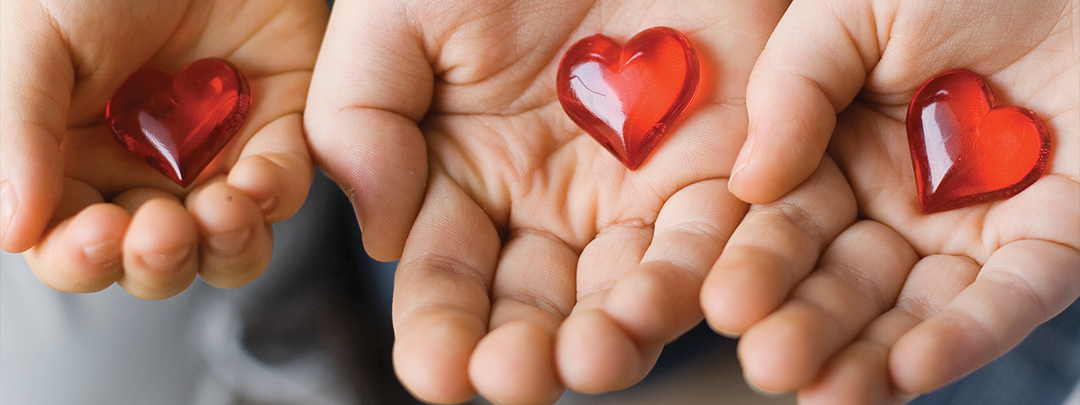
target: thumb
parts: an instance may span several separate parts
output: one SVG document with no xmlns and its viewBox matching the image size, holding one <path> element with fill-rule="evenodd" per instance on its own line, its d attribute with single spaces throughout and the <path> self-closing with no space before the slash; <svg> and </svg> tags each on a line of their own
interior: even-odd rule
<svg viewBox="0 0 1080 405">
<path fill-rule="evenodd" d="M 61 36 L 50 23 L 51 19 L 42 9 L 5 2 L 1 9 L 3 24 L 0 40 L 0 94 L 3 102 L 0 106 L 0 248 L 12 252 L 22 252 L 33 246 L 41 236 L 61 198 L 64 172 L 60 145 L 65 129 L 74 80 L 72 64 Z"/>
<path fill-rule="evenodd" d="M 773 202 L 800 184 L 814 172 L 827 146 L 836 122 L 836 114 L 850 103 L 862 87 L 867 74 L 880 57 L 875 20 L 869 2 L 857 0 L 834 1 L 818 0 L 794 0 L 780 21 L 755 65 L 748 84 L 746 101 L 749 119 L 748 136 L 736 161 L 729 183 L 730 191 L 744 201 L 761 204 Z"/>
<path fill-rule="evenodd" d="M 349 1 L 335 3 L 313 76 L 304 119 L 313 158 L 346 192 L 352 202 L 361 228 L 364 247 L 372 258 L 385 261 L 398 259 L 424 199 L 428 172 L 425 139 L 417 123 L 425 114 L 432 99 L 434 79 L 421 39 L 407 29 L 409 18 L 395 2 L 371 2 Z"/>
</svg>

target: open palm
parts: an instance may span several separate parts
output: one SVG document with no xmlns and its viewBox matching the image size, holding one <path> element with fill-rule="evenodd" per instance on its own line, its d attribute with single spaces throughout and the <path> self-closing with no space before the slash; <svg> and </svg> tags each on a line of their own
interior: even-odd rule
<svg viewBox="0 0 1080 405">
<path fill-rule="evenodd" d="M 739 350 L 749 379 L 766 390 L 801 390 L 800 403 L 889 403 L 942 386 L 1003 354 L 1041 323 L 1056 315 L 1080 295 L 1080 81 L 1078 9 L 1074 1 L 1027 2 L 1023 8 L 1013 8 L 1014 3 L 975 2 L 950 4 L 876 3 L 854 2 L 835 15 L 824 13 L 818 1 L 794 2 L 759 61 L 748 89 L 751 126 L 761 130 L 754 142 L 755 155 L 731 188 L 744 197 L 763 202 L 808 177 L 799 188 L 822 188 L 842 173 L 848 184 L 818 195 L 855 199 L 833 205 L 858 204 L 858 218 L 807 209 L 807 217 L 782 216 L 791 230 L 785 240 L 810 240 L 811 251 L 821 254 L 816 264 L 790 242 L 763 247 L 780 262 L 801 264 L 782 268 L 763 261 L 738 261 L 742 245 L 756 246 L 738 230 L 703 290 L 704 310 L 715 328 L 743 335 Z M 1004 105 L 1016 105 L 1036 111 L 1046 124 L 1053 141 L 1047 173 L 1026 190 L 1010 199 L 928 215 L 920 212 L 904 121 L 908 102 L 920 85 L 938 73 L 963 67 L 983 75 Z M 785 130 L 829 148 L 824 160 L 777 149 L 793 136 L 768 137 Z M 775 211 L 790 195 L 775 203 L 752 207 L 744 226 L 768 222 L 757 214 Z M 826 63 L 792 63 L 795 52 L 804 57 L 820 52 L 834 56 Z M 834 239 L 815 237 L 838 222 L 847 221 L 851 226 Z M 785 160 L 787 174 L 752 163 L 757 159 Z M 840 171 L 827 176 L 801 167 L 830 166 L 834 160 Z M 770 111 L 798 103 L 784 119 Z M 832 109 L 841 110 L 831 132 L 810 132 L 831 127 Z M 784 95 L 774 94 L 778 83 L 795 90 Z M 808 98 L 822 103 L 807 107 Z M 843 39 L 844 48 L 829 42 Z M 755 101 L 770 107 L 755 109 Z"/>
<path fill-rule="evenodd" d="M 75 292 L 97 291 L 117 282 L 132 294 L 144 298 L 164 298 L 183 291 L 199 273 L 211 284 L 228 287 L 244 284 L 265 270 L 273 243 L 269 224 L 290 217 L 303 202 L 313 169 L 304 139 L 301 118 L 307 87 L 326 20 L 326 4 L 317 0 L 248 1 L 244 0 L 4 2 L 3 42 L 3 175 L 4 213 L 3 248 L 23 252 L 40 279 L 56 289 Z M 115 142 L 102 120 L 106 102 L 125 79 L 144 64 L 175 72 L 192 61 L 211 56 L 228 58 L 248 77 L 254 98 L 245 127 L 191 187 L 182 189 Z"/>
<path fill-rule="evenodd" d="M 747 208 L 726 190 L 726 177 L 745 134 L 744 89 L 752 64 L 785 5 L 781 2 L 757 3 L 703 1 L 675 6 L 658 2 L 477 1 L 469 2 L 408 2 L 404 5 L 337 3 L 312 87 L 307 123 L 316 162 L 327 169 L 353 199 L 364 233 L 365 246 L 373 257 L 389 260 L 401 255 L 394 296 L 395 366 L 404 383 L 420 398 L 437 402 L 463 401 L 478 391 L 498 402 L 553 402 L 565 387 L 592 392 L 624 388 L 646 375 L 663 345 L 701 320 L 697 297 L 702 280 Z M 687 35 L 700 56 L 704 72 L 701 88 L 687 114 L 640 169 L 632 173 L 565 115 L 555 94 L 555 71 L 564 50 L 581 38 L 600 32 L 622 42 L 651 26 L 672 26 Z"/>
</svg>

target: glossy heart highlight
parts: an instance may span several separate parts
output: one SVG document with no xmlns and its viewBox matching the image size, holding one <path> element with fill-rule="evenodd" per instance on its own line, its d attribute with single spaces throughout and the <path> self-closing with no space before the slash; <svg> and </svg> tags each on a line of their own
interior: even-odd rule
<svg viewBox="0 0 1080 405">
<path fill-rule="evenodd" d="M 979 76 L 963 69 L 944 73 L 928 81 L 915 95 L 909 107 L 907 119 L 907 130 L 921 205 L 923 213 L 938 212 L 1008 198 L 1019 193 L 1036 181 L 1046 168 L 1050 150 L 1050 138 L 1044 125 L 1033 112 L 1015 107 L 998 107 L 991 89 Z"/>
<path fill-rule="evenodd" d="M 152 68 L 141 68 L 123 83 L 109 102 L 106 109 L 106 117 L 113 135 L 122 145 L 181 186 L 187 187 L 239 131 L 244 122 L 251 103 L 250 90 L 246 79 L 236 66 L 223 59 L 208 58 L 193 62 L 182 69 L 174 76 L 169 72 Z"/>
<path fill-rule="evenodd" d="M 636 170 L 659 144 L 686 109 L 697 91 L 700 70 L 696 53 L 684 35 L 670 28 L 654 27 L 636 34 L 623 48 L 608 37 L 598 34 L 585 38 L 571 46 L 562 59 L 557 74 L 557 89 L 559 100 L 565 111 L 574 122 L 618 158 L 629 170 Z"/>
</svg>

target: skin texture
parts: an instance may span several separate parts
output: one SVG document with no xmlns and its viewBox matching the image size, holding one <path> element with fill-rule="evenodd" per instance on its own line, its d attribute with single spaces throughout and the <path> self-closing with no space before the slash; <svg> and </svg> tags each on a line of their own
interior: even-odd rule
<svg viewBox="0 0 1080 405">
<path fill-rule="evenodd" d="M 337 1 L 313 80 L 305 122 L 314 159 L 351 196 L 369 255 L 384 260 L 400 258 L 394 294 L 395 369 L 407 388 L 422 400 L 441 403 L 460 402 L 479 392 L 497 403 L 552 403 L 566 387 L 586 393 L 622 389 L 641 379 L 653 365 L 662 347 L 702 319 L 697 296 L 704 278 L 748 207 L 728 193 L 726 179 L 746 132 L 745 89 L 753 63 L 787 2 L 703 1 L 677 4 L 663 1 L 454 1 Z M 555 72 L 562 54 L 574 41 L 601 32 L 623 43 L 644 28 L 669 25 L 686 34 L 702 59 L 702 89 L 682 120 L 638 171 L 631 172 L 567 118 L 555 96 Z"/>
<path fill-rule="evenodd" d="M 11 252 L 22 252 L 42 282 L 64 292 L 93 292 L 117 282 L 135 297 L 161 299 L 182 292 L 199 275 L 213 286 L 236 287 L 251 281 L 267 267 L 272 249 L 271 223 L 293 216 L 303 202 L 314 171 L 300 123 L 310 77 L 327 18 L 326 4 L 320 0 L 62 1 L 4 1 L 3 5 L 2 52 L 2 139 L 0 175 L 0 246 Z M 192 61 L 211 56 L 225 57 L 238 66 L 250 80 L 254 101 L 244 128 L 190 188 L 182 189 L 123 149 L 112 137 L 103 119 L 106 102 L 129 75 L 145 64 L 175 72 Z"/>
<path fill-rule="evenodd" d="M 703 310 L 714 329 L 742 337 L 738 350 L 749 382 L 770 392 L 798 390 L 800 404 L 894 404 L 962 377 L 1012 348 L 1038 325 L 1060 312 L 1080 295 L 1080 67 L 1080 8 L 1075 1 L 993 2 L 793 1 L 755 65 L 748 87 L 749 138 L 733 171 L 729 189 L 753 206 L 705 281 L 701 297 Z M 1009 199 L 930 215 L 921 215 L 904 125 L 907 104 L 920 85 L 938 73 L 962 67 L 985 77 L 1003 105 L 1017 105 L 1035 111 L 1047 126 L 1053 141 L 1047 172 L 1027 190 Z M 808 189 L 824 189 L 826 198 L 808 211 L 792 208 L 785 202 Z M 839 224 L 820 211 L 857 205 L 857 215 L 845 215 Z M 835 238 L 827 238 L 837 226 L 844 230 Z M 823 174 L 822 169 L 835 166 L 841 170 Z"/>
</svg>

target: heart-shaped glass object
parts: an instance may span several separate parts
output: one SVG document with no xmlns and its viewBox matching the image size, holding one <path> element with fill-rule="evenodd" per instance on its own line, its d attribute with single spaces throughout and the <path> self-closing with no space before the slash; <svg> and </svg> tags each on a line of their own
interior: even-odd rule
<svg viewBox="0 0 1080 405">
<path fill-rule="evenodd" d="M 1015 107 L 999 107 L 991 90 L 982 78 L 965 69 L 944 73 L 930 80 L 919 89 L 910 104 L 907 119 L 907 130 L 921 206 L 924 213 L 938 212 L 1008 198 L 1019 193 L 1036 181 L 1046 168 L 1050 150 L 1050 138 L 1044 125 L 1033 112 Z"/>
<path fill-rule="evenodd" d="M 236 66 L 221 58 L 208 58 L 193 62 L 182 69 L 174 76 L 169 72 L 153 68 L 143 68 L 136 72 L 121 85 L 107 105 L 106 117 L 113 135 L 123 146 L 141 158 L 147 163 L 183 187 L 190 185 L 215 157 L 241 129 L 251 104 L 250 90 L 246 79 Z"/>
<path fill-rule="evenodd" d="M 655 27 L 639 32 L 623 47 L 604 35 L 597 34 L 583 39 L 571 46 L 562 59 L 557 74 L 557 93 L 564 110 L 575 123 L 618 158 L 629 170 L 636 170 L 661 142 L 690 104 L 698 88 L 700 69 L 696 54 L 687 38 L 673 28 Z"/>
</svg>

